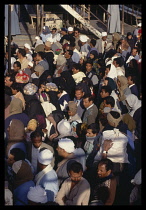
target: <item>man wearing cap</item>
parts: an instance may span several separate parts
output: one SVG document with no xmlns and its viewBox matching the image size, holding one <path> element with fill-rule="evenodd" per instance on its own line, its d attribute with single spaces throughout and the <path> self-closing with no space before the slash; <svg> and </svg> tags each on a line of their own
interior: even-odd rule
<svg viewBox="0 0 146 210">
<path fill-rule="evenodd" d="M 67 33 L 67 29 L 65 28 L 61 28 L 61 32 L 60 32 L 62 36 L 60 40 L 60 43 L 63 45 L 68 42 L 69 42 L 70 39 L 68 34 Z"/>
<path fill-rule="evenodd" d="M 102 32 L 101 35 L 101 39 L 98 39 L 96 42 L 95 48 L 97 48 L 98 52 L 100 55 L 101 56 L 102 56 L 106 48 L 107 44 L 109 41 L 107 39 L 107 32 Z"/>
<path fill-rule="evenodd" d="M 45 149 L 41 151 L 40 151 L 37 158 L 38 158 L 38 163 L 39 173 L 37 173 L 34 180 L 36 184 L 36 186 L 40 185 L 43 189 L 44 188 L 47 194 L 47 201 L 54 201 L 55 199 L 55 197 L 58 191 L 58 180 L 56 172 L 54 171 L 52 165 L 51 167 L 51 162 L 53 158 L 53 154 L 50 150 L 46 149 Z"/>
<path fill-rule="evenodd" d="M 58 155 L 62 157 L 63 159 L 62 161 L 58 163 L 56 171 L 58 177 L 58 181 L 59 187 L 60 189 L 60 187 L 63 182 L 68 176 L 67 169 L 67 165 L 70 160 L 75 160 L 74 152 L 75 150 L 75 145 L 73 141 L 71 139 L 67 138 L 63 138 L 59 139 L 57 148 L 56 149 L 58 153 Z"/>
<path fill-rule="evenodd" d="M 85 35 L 80 35 L 81 47 L 80 51 L 83 57 L 84 55 L 85 59 L 87 55 L 91 48 L 89 44 L 87 43 L 88 39 L 89 38 Z"/>
<path fill-rule="evenodd" d="M 73 27 L 68 27 L 68 33 L 70 40 L 70 42 L 71 44 L 75 42 L 74 34 L 74 30 Z"/>
<path fill-rule="evenodd" d="M 30 45 L 27 43 L 24 44 L 24 49 L 26 53 L 26 58 L 27 56 L 28 61 L 32 61 L 33 60 L 32 57 L 32 53 Z"/>
</svg>

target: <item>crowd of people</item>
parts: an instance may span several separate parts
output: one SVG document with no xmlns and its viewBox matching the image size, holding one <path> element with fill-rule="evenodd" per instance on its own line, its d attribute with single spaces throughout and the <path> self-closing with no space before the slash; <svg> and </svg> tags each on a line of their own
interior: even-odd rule
<svg viewBox="0 0 146 210">
<path fill-rule="evenodd" d="M 35 41 L 31 47 L 27 42 L 21 48 L 11 39 L 11 69 L 8 68 L 8 40 L 5 36 L 6 50 L 4 58 L 5 128 L 4 132 L 5 148 L 5 205 L 82 205 L 86 206 L 109 205 L 141 205 L 141 115 L 142 99 L 141 74 L 142 52 L 141 44 L 142 40 L 141 22 L 136 29 L 124 36 L 116 32 L 112 33 L 112 40 L 109 40 L 107 32 L 101 32 L 101 38 L 91 39 L 86 35 L 80 33 L 80 29 L 73 27 L 49 30 L 48 26 L 44 26 L 41 34 L 35 37 Z"/>
</svg>

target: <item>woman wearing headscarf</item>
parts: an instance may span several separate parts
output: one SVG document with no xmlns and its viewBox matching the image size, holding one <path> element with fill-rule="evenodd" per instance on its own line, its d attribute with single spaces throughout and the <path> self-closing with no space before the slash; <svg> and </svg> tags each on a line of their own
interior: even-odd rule
<svg viewBox="0 0 146 210">
<path fill-rule="evenodd" d="M 90 59 L 93 63 L 93 70 L 97 73 L 95 74 L 99 75 L 98 67 L 97 62 L 98 64 L 98 52 L 94 50 L 93 49 L 90 53 L 90 57 L 89 61 Z"/>
<path fill-rule="evenodd" d="M 131 48 L 131 52 L 132 50 L 135 46 L 135 42 L 136 43 L 134 38 L 133 37 L 131 32 L 127 32 L 126 40 Z"/>
<path fill-rule="evenodd" d="M 41 38 L 44 43 L 46 42 L 44 41 L 48 41 L 46 40 L 51 37 L 51 33 L 48 26 L 44 26 L 43 29 L 42 33 L 40 35 Z"/>
<path fill-rule="evenodd" d="M 61 77 L 65 80 L 66 85 L 66 89 L 65 89 L 69 95 L 71 100 L 73 100 L 74 97 L 76 84 L 72 76 L 69 71 L 64 71 L 61 73 Z"/>
<path fill-rule="evenodd" d="M 119 41 L 119 45 L 117 49 L 117 51 L 120 55 L 121 56 L 123 57 L 124 61 L 126 61 L 128 57 L 129 57 L 131 52 L 131 48 L 126 39 L 125 36 L 121 36 L 120 40 Z"/>
<path fill-rule="evenodd" d="M 130 109 L 130 113 L 129 111 L 130 117 L 131 115 L 136 123 L 136 126 L 134 134 L 135 136 L 135 142 L 134 140 L 135 148 L 136 162 L 137 172 L 141 167 L 141 110 L 142 105 L 141 100 L 139 100 L 134 94 L 130 94 L 126 96 L 126 100 L 125 100 L 127 105 Z"/>
<path fill-rule="evenodd" d="M 28 205 L 28 200 L 27 195 L 29 191 L 30 187 L 34 187 L 35 185 L 34 181 L 33 180 L 34 177 L 30 166 L 27 162 L 23 160 L 20 160 L 13 163 L 12 168 L 14 172 L 15 176 L 13 185 L 13 189 L 14 205 Z"/>
<path fill-rule="evenodd" d="M 13 119 L 17 119 L 21 121 L 24 125 L 26 127 L 28 123 L 29 119 L 30 120 L 28 115 L 25 113 L 23 113 L 23 106 L 22 102 L 19 98 L 15 98 L 11 101 L 10 105 L 9 114 L 9 118 L 8 116 L 5 120 L 5 128 L 6 138 L 8 138 L 8 134 L 7 129 L 10 124 L 11 120 Z"/>
</svg>

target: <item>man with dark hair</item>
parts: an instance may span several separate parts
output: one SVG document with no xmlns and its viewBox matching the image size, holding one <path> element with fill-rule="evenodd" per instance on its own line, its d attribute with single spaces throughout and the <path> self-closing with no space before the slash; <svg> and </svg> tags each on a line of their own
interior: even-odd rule
<svg viewBox="0 0 146 210">
<path fill-rule="evenodd" d="M 83 104 L 86 109 L 86 110 L 82 116 L 82 121 L 83 123 L 87 123 L 89 126 L 91 123 L 95 123 L 96 121 L 96 120 L 98 113 L 98 109 L 96 105 L 94 103 L 94 96 L 90 95 L 91 94 L 87 94 L 83 96 Z"/>
<path fill-rule="evenodd" d="M 77 112 L 80 117 L 82 117 L 83 111 L 84 113 L 85 108 L 83 104 L 83 100 L 84 92 L 82 87 L 78 86 L 76 86 L 75 91 L 75 95 L 74 100 L 77 104 Z"/>
<path fill-rule="evenodd" d="M 96 74 L 93 70 L 93 62 L 91 61 L 87 61 L 86 64 L 86 77 L 87 77 L 92 81 L 94 89 L 93 92 L 96 92 L 95 88 L 97 87 L 99 80 Z"/>
<path fill-rule="evenodd" d="M 100 189 L 101 186 L 105 186 L 108 187 L 109 191 L 109 195 L 107 201 L 106 199 L 105 205 L 113 205 L 115 199 L 116 191 L 117 184 L 115 176 L 113 174 L 113 163 L 110 159 L 106 158 L 105 159 L 101 159 L 98 163 L 97 169 L 97 173 L 95 179 L 93 179 L 91 183 L 91 190 L 92 188 L 91 194 L 91 198 L 90 200 L 92 201 L 97 199 L 98 189 Z"/>
<path fill-rule="evenodd" d="M 86 76 L 84 73 L 84 72 L 81 71 L 81 67 L 79 63 L 76 63 L 72 65 L 72 69 L 73 75 L 72 76 L 75 81 L 76 85 L 81 82 L 83 77 L 87 77 Z"/>
<path fill-rule="evenodd" d="M 80 50 L 81 44 L 78 43 L 80 43 L 79 39 L 80 41 L 80 29 L 78 28 L 74 28 L 74 32 L 75 42 L 75 47 L 79 52 Z"/>
<path fill-rule="evenodd" d="M 66 63 L 66 67 L 65 65 L 64 71 L 70 71 L 71 75 L 72 73 L 72 67 L 73 63 L 74 63 L 72 59 L 73 51 L 71 50 L 66 50 L 65 55 L 64 53 L 64 57 L 65 57 L 67 62 Z"/>
<path fill-rule="evenodd" d="M 26 57 L 26 53 L 25 49 L 19 48 L 18 47 L 17 54 L 18 57 L 17 62 L 18 60 L 21 64 L 21 69 L 23 69 L 27 68 L 29 61 L 29 59 L 28 61 Z"/>
<path fill-rule="evenodd" d="M 139 94 L 137 84 L 136 86 L 137 81 L 137 77 L 134 75 L 130 75 L 127 77 L 128 83 L 128 85 L 131 91 L 131 93 L 135 95 L 139 98 Z"/>
<path fill-rule="evenodd" d="M 84 177 L 83 179 L 83 169 L 82 165 L 78 162 L 75 161 L 71 163 L 68 169 L 69 178 L 66 179 L 63 183 L 60 189 L 57 194 L 55 201 L 60 205 L 88 205 L 89 200 L 90 196 L 90 186 L 88 182 Z"/>
<path fill-rule="evenodd" d="M 54 151 L 53 147 L 47 144 L 42 141 L 43 133 L 41 130 L 37 129 L 30 134 L 31 141 L 27 142 L 27 149 L 28 159 L 31 163 L 33 165 L 35 174 L 38 172 L 37 159 L 39 152 L 44 148 L 50 150 L 53 154 L 54 156 Z M 54 167 L 54 157 L 53 157 L 51 162 L 51 166 Z"/>
<path fill-rule="evenodd" d="M 113 64 L 116 68 L 117 73 L 117 77 L 118 75 L 121 76 L 121 75 L 125 76 L 125 74 L 124 61 L 122 55 L 121 57 L 114 58 L 113 63 Z"/>
<path fill-rule="evenodd" d="M 49 70 L 49 65 L 46 59 L 45 58 L 45 53 L 41 51 L 39 51 L 38 53 L 37 51 L 36 59 L 38 62 L 37 66 L 38 65 L 39 65 L 43 66 L 45 70 Z"/>
<path fill-rule="evenodd" d="M 96 43 L 96 39 L 91 39 L 89 44 L 91 48 L 88 54 L 87 53 L 87 58 L 91 57 L 90 56 L 90 52 L 94 50 L 95 51 L 98 53 L 97 47 L 96 49 L 95 47 Z"/>
<path fill-rule="evenodd" d="M 115 104 L 115 100 L 112 96 L 108 96 L 106 97 L 105 97 L 103 101 L 104 105 L 104 109 L 105 107 L 109 107 L 110 109 L 110 110 L 114 108 Z M 104 111 L 104 110 L 103 109 L 103 111 Z"/>
<path fill-rule="evenodd" d="M 61 28 L 61 32 L 60 32 L 62 36 L 60 40 L 60 42 L 62 45 L 62 46 L 66 43 L 68 43 L 66 42 L 70 40 L 69 34 L 68 36 L 67 31 L 67 29 L 65 28 Z"/>
<path fill-rule="evenodd" d="M 13 65 L 13 68 L 16 75 L 21 69 L 21 63 L 19 61 L 15 61 Z"/>
<path fill-rule="evenodd" d="M 6 76 L 4 82 L 5 80 L 5 86 L 11 87 L 11 86 L 15 81 L 15 75 L 11 74 L 13 75 Z"/>
</svg>

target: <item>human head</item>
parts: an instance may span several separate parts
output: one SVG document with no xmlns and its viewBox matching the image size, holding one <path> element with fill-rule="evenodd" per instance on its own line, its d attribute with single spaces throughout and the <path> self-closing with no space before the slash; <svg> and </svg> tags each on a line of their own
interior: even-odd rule
<svg viewBox="0 0 146 210">
<path fill-rule="evenodd" d="M 66 120 L 62 119 L 57 125 L 57 129 L 60 135 L 64 136 L 67 135 L 71 134 L 71 128 L 70 123 Z"/>
<path fill-rule="evenodd" d="M 19 48 L 18 49 L 17 53 L 18 57 L 18 58 L 25 57 L 26 56 L 26 52 L 25 49 Z"/>
<path fill-rule="evenodd" d="M 87 94 L 83 96 L 83 104 L 85 108 L 87 108 L 93 104 L 94 102 L 94 96 L 89 94 Z"/>
<path fill-rule="evenodd" d="M 15 81 L 15 76 L 13 75 L 8 75 L 10 76 L 6 76 L 5 79 L 5 86 L 6 86 L 10 87 Z"/>
<path fill-rule="evenodd" d="M 113 64 L 116 68 L 119 67 L 123 66 L 124 63 L 123 62 L 122 57 L 118 57 L 113 60 Z"/>
<path fill-rule="evenodd" d="M 12 93 L 14 95 L 21 90 L 19 83 L 14 83 L 11 85 Z"/>
<path fill-rule="evenodd" d="M 80 181 L 83 175 L 83 168 L 82 164 L 76 161 L 75 161 L 71 163 L 68 169 L 68 171 L 69 177 L 70 177 L 72 182 L 77 183 Z"/>
<path fill-rule="evenodd" d="M 65 28 L 61 28 L 61 32 L 60 32 L 63 36 L 67 34 L 67 29 Z"/>
<path fill-rule="evenodd" d="M 45 50 L 48 51 L 50 50 L 52 45 L 50 41 L 46 41 L 45 44 Z"/>
<path fill-rule="evenodd" d="M 134 75 L 130 75 L 127 77 L 128 85 L 130 85 L 135 84 L 137 81 L 137 77 Z"/>
<path fill-rule="evenodd" d="M 96 39 L 91 39 L 89 45 L 90 43 L 91 48 L 95 47 L 96 43 Z"/>
<path fill-rule="evenodd" d="M 38 129 L 37 129 L 30 134 L 30 138 L 32 143 L 35 148 L 39 148 L 41 145 L 42 144 L 42 140 L 43 132 Z"/>
<path fill-rule="evenodd" d="M 107 96 L 106 98 L 105 96 L 103 103 L 104 103 L 104 107 L 108 107 L 113 108 L 115 105 L 115 99 L 111 96 Z"/>
<path fill-rule="evenodd" d="M 128 81 L 126 77 L 122 75 L 121 76 L 117 76 L 117 85 L 120 89 L 124 89 L 123 88 L 125 89 L 127 86 L 128 88 Z"/>
<path fill-rule="evenodd" d="M 82 45 L 83 45 L 87 42 L 88 38 L 86 35 L 80 35 L 80 40 Z"/>
<path fill-rule="evenodd" d="M 59 156 L 63 157 L 67 157 L 69 155 L 67 154 L 73 153 L 75 149 L 75 145 L 73 141 L 71 139 L 67 138 L 62 138 L 60 139 L 59 139 L 58 143 L 58 147 L 56 149 L 58 153 Z"/>
<path fill-rule="evenodd" d="M 77 112 L 77 104 L 73 101 L 69 101 L 68 103 L 68 107 L 69 111 L 68 109 L 68 115 L 70 116 L 74 116 Z"/>
<path fill-rule="evenodd" d="M 98 58 L 98 54 L 97 51 L 93 50 L 90 52 L 90 58 L 94 60 Z"/>
<path fill-rule="evenodd" d="M 81 67 L 79 63 L 74 63 L 72 66 L 72 70 L 73 74 L 78 73 L 80 71 Z"/>
<path fill-rule="evenodd" d="M 36 119 L 33 119 L 29 120 L 29 121 L 27 125 L 26 131 L 35 131 L 38 125 L 38 123 Z"/>
<path fill-rule="evenodd" d="M 74 35 L 75 37 L 79 37 L 80 33 L 80 29 L 78 28 L 74 28 Z"/>
<path fill-rule="evenodd" d="M 68 27 L 68 34 L 70 34 L 74 33 L 74 31 L 73 27 Z"/>
<path fill-rule="evenodd" d="M 40 61 L 44 59 L 45 57 L 45 56 L 44 52 L 40 51 L 38 53 L 37 51 L 36 60 L 39 61 Z"/>
<path fill-rule="evenodd" d="M 115 81 L 111 78 L 110 77 L 106 77 L 104 80 L 104 84 L 105 86 L 109 85 L 113 91 L 114 90 L 116 89 L 116 85 Z"/>
<path fill-rule="evenodd" d="M 107 32 L 102 32 L 101 35 L 103 41 L 106 41 L 107 37 Z"/>
<path fill-rule="evenodd" d="M 15 61 L 13 65 L 14 72 L 18 72 L 21 68 L 21 63 L 19 61 Z"/>
<path fill-rule="evenodd" d="M 94 137 L 98 134 L 99 130 L 98 124 L 97 123 L 93 123 L 89 125 L 88 124 L 86 136 L 89 137 Z"/>
<path fill-rule="evenodd" d="M 72 57 L 73 53 L 73 51 L 71 50 L 66 50 L 65 54 L 64 55 L 65 58 L 68 59 Z"/>
<path fill-rule="evenodd" d="M 42 185 L 37 185 L 33 187 L 30 187 L 30 188 L 27 194 L 28 204 L 33 205 L 43 204 L 47 203 L 47 194 L 44 188 L 42 187 L 40 186 Z"/>
<path fill-rule="evenodd" d="M 106 158 L 108 159 L 101 159 L 98 163 L 97 169 L 97 173 L 99 178 L 103 178 L 108 176 L 112 173 L 113 167 L 113 163 L 110 159 Z"/>
<path fill-rule="evenodd" d="M 9 155 L 8 156 L 7 162 L 9 166 L 12 166 L 15 161 L 24 160 L 25 160 L 25 156 L 26 156 L 24 151 L 19 148 L 12 148 L 10 151 Z"/>
<path fill-rule="evenodd" d="M 39 168 L 41 164 L 42 165 L 47 166 L 47 165 L 51 164 L 51 162 L 53 158 L 53 154 L 50 150 L 45 148 L 46 149 L 43 148 L 38 154 L 38 158 L 39 166 Z"/>
<path fill-rule="evenodd" d="M 35 74 L 39 77 L 42 75 L 45 70 L 43 66 L 38 64 L 38 65 L 35 66 L 34 70 Z"/>
<path fill-rule="evenodd" d="M 114 127 L 116 127 L 120 124 L 119 123 L 122 119 L 122 118 L 119 112 L 115 111 L 110 111 L 107 115 L 108 124 L 109 124 Z"/>
<path fill-rule="evenodd" d="M 128 40 L 132 39 L 132 33 L 131 32 L 127 32 L 127 39 L 130 39 Z"/>
<path fill-rule="evenodd" d="M 135 57 L 138 53 L 139 55 L 139 49 L 136 47 L 135 46 L 132 50 L 131 55 Z"/>
<path fill-rule="evenodd" d="M 108 64 L 106 67 L 105 72 L 106 76 L 109 72 L 111 67 L 111 64 Z"/>
<path fill-rule="evenodd" d="M 55 34 L 57 30 L 57 28 L 52 28 L 52 32 L 51 30 L 52 34 Z"/>
<path fill-rule="evenodd" d="M 87 61 L 86 64 L 86 71 L 89 72 L 91 71 L 93 66 L 93 62 L 91 61 Z"/>
<path fill-rule="evenodd" d="M 79 100 L 84 96 L 84 92 L 82 87 L 76 86 L 75 91 L 75 96 L 77 100 Z"/>
<path fill-rule="evenodd" d="M 23 104 L 21 99 L 17 98 L 13 97 L 15 98 L 11 101 L 10 106 L 10 107 L 9 111 L 10 115 L 18 114 L 23 112 Z"/>
<path fill-rule="evenodd" d="M 100 94 L 101 98 L 104 98 L 110 95 L 111 95 L 111 93 L 112 91 L 110 86 L 108 85 L 106 86 L 102 86 L 101 89 Z"/>
<path fill-rule="evenodd" d="M 31 50 L 31 48 L 29 44 L 27 43 L 24 44 L 24 51 L 25 49 L 26 53 L 30 51 L 28 50 Z"/>
</svg>

